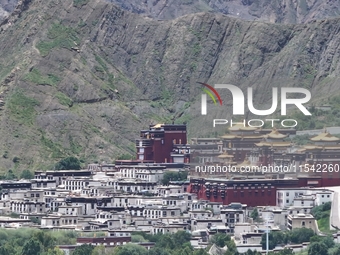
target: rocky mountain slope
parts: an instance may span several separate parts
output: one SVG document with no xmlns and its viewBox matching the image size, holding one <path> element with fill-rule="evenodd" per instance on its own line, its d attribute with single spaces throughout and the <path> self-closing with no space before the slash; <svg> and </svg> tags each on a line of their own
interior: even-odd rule
<svg viewBox="0 0 340 255">
<path fill-rule="evenodd" d="M 86 162 L 103 161 L 112 162 L 115 157 L 127 153 L 134 153 L 134 141 L 140 129 L 147 128 L 149 123 L 166 122 L 189 123 L 189 136 L 211 135 L 218 131 L 212 128 L 212 119 L 231 117 L 224 107 L 209 105 L 207 116 L 200 116 L 200 101 L 201 89 L 197 82 L 220 83 L 230 83 L 244 88 L 253 86 L 257 105 L 265 105 L 271 100 L 271 86 L 293 86 L 310 88 L 314 101 L 328 100 L 329 95 L 339 95 L 340 19 L 332 19 L 297 25 L 285 25 L 243 21 L 220 14 L 210 13 L 192 14 L 169 21 L 158 21 L 125 11 L 114 5 L 98 0 L 24 0 L 0 28 L 0 134 L 0 170 L 47 169 L 60 159 L 69 155 L 76 155 Z M 230 100 L 229 95 L 222 91 L 220 96 Z M 225 100 L 226 105 L 231 106 L 231 101 Z"/>
<path fill-rule="evenodd" d="M 0 21 L 1 21 L 6 17 L 8 17 L 10 13 L 14 10 L 18 2 L 18 0 L 0 0 Z"/>
<path fill-rule="evenodd" d="M 140 14 L 143 14 L 156 19 L 171 19 L 188 14 L 200 12 L 212 12 L 225 14 L 232 17 L 240 18 L 246 20 L 260 20 L 275 23 L 304 23 L 310 21 L 340 16 L 340 2 L 335 0 L 142 0 L 108 0 L 127 10 Z"/>
<path fill-rule="evenodd" d="M 111 2 L 125 10 L 160 20 L 167 20 L 176 18 L 184 15 L 201 12 L 211 12 L 224 14 L 231 17 L 235 17 L 246 20 L 260 20 L 275 23 L 304 23 L 312 21 L 340 16 L 340 2 L 335 0 L 105 0 Z M 0 21 L 11 13 L 19 0 L 0 0 Z"/>
</svg>

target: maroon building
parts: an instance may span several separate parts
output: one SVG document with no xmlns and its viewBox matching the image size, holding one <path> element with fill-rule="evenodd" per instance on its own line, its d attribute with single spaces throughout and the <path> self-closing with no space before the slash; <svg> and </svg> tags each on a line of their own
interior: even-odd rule
<svg viewBox="0 0 340 255">
<path fill-rule="evenodd" d="M 131 242 L 131 236 L 125 236 L 121 237 L 115 236 L 113 237 L 78 237 L 76 242 L 79 244 L 85 244 L 100 245 L 109 246 L 113 247 L 125 244 Z"/>
<path fill-rule="evenodd" d="M 140 139 L 136 139 L 137 156 L 137 160 L 142 161 L 152 161 L 156 163 L 173 163 L 174 159 L 174 153 L 179 147 L 181 144 L 180 151 L 186 156 L 182 156 L 183 162 L 181 163 L 188 163 L 189 157 L 187 142 L 187 138 L 186 125 L 162 124 L 155 125 L 150 125 L 149 130 L 142 130 L 140 134 Z"/>
<path fill-rule="evenodd" d="M 276 179 L 250 179 L 242 180 L 210 179 L 200 179 L 192 178 L 190 181 L 190 185 L 189 192 L 197 194 L 199 199 L 208 200 L 212 202 L 220 202 L 226 205 L 237 202 L 238 203 L 246 204 L 249 206 L 265 206 L 276 205 L 276 192 L 277 188 L 292 187 L 299 187 L 299 180 L 295 179 L 288 180 Z"/>
<path fill-rule="evenodd" d="M 245 204 L 249 206 L 276 206 L 276 192 L 278 188 L 316 187 L 339 186 L 339 179 L 327 179 L 319 177 L 310 177 L 304 177 L 293 179 L 249 179 L 237 180 L 233 179 L 199 178 L 194 177 L 190 179 L 190 184 L 188 192 L 197 194 L 198 199 L 207 200 L 214 202 L 219 202 L 227 205 L 234 202 Z"/>
</svg>

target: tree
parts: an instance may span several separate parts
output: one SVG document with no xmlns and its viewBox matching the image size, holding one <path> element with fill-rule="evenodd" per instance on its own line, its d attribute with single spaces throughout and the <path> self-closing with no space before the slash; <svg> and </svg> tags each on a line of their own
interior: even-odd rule
<svg viewBox="0 0 340 255">
<path fill-rule="evenodd" d="M 21 173 L 20 178 L 22 179 L 26 179 L 30 180 L 28 179 L 32 179 L 34 178 L 34 174 L 30 171 L 29 170 L 25 170 Z"/>
<path fill-rule="evenodd" d="M 259 218 L 259 214 L 257 208 L 255 208 L 252 212 L 250 217 L 254 220 L 257 220 Z"/>
<path fill-rule="evenodd" d="M 203 249 L 197 249 L 193 251 L 192 255 L 210 255 Z"/>
<path fill-rule="evenodd" d="M 0 253 L 1 255 L 18 254 L 22 254 L 19 252 L 22 252 L 22 246 L 19 246 L 18 248 L 17 241 L 18 240 L 7 240 L 7 242 L 3 245 L 0 248 Z M 23 244 L 22 242 L 21 245 Z"/>
<path fill-rule="evenodd" d="M 320 242 L 313 242 L 315 243 L 311 243 L 308 248 L 308 255 L 320 255 L 327 254 L 327 247 L 324 243 Z"/>
<path fill-rule="evenodd" d="M 40 254 L 41 250 L 41 245 L 39 241 L 33 238 L 31 238 L 25 243 L 22 249 L 22 255 L 35 255 Z"/>
<path fill-rule="evenodd" d="M 340 253 L 340 244 L 336 244 L 336 245 L 329 249 L 328 250 L 328 255 L 339 255 Z"/>
<path fill-rule="evenodd" d="M 135 244 L 129 243 L 123 246 L 118 247 L 118 248 L 114 254 L 117 255 L 147 255 L 148 252 L 147 249 L 142 246 Z"/>
<path fill-rule="evenodd" d="M 170 255 L 172 254 L 168 251 L 164 249 L 159 247 L 155 247 L 155 248 L 150 249 L 148 253 L 148 255 Z"/>
<path fill-rule="evenodd" d="M 34 222 L 32 223 L 39 225 L 41 224 L 41 222 L 40 218 L 38 218 L 33 216 L 28 218 L 32 221 L 30 222 Z"/>
<path fill-rule="evenodd" d="M 61 160 L 55 165 L 55 169 L 58 170 L 79 170 L 81 169 L 81 165 L 79 159 L 75 157 L 68 157 L 66 158 Z"/>
<path fill-rule="evenodd" d="M 46 254 L 47 255 L 64 255 L 64 252 L 60 249 L 58 247 L 54 247 L 54 248 L 48 250 Z"/>
<path fill-rule="evenodd" d="M 323 204 L 322 211 L 326 211 L 331 210 L 331 202 L 326 202 L 328 203 Z"/>
<path fill-rule="evenodd" d="M 167 234 L 166 235 L 162 235 L 160 239 L 156 242 L 156 247 L 161 247 L 165 249 L 169 249 L 172 250 L 176 248 L 176 245 L 172 237 L 170 236 L 172 235 Z"/>
<path fill-rule="evenodd" d="M 220 233 L 218 233 L 214 235 L 211 240 L 211 243 L 215 244 L 219 247 L 223 247 L 228 244 L 226 243 L 231 240 L 230 236 L 226 234 Z"/>
<path fill-rule="evenodd" d="M 185 231 L 177 231 L 176 233 L 171 236 L 173 237 L 175 244 L 175 246 L 181 246 L 188 242 L 190 242 L 191 236 L 191 234 Z"/>
<path fill-rule="evenodd" d="M 184 248 L 180 248 L 178 252 L 175 252 L 176 255 L 178 254 L 181 255 L 191 255 L 192 253 L 192 248 L 191 250 L 188 246 Z"/>
<path fill-rule="evenodd" d="M 248 249 L 246 253 L 243 254 L 245 255 L 261 255 L 261 253 L 257 251 Z"/>
<path fill-rule="evenodd" d="M 51 233 L 43 231 L 38 231 L 40 232 L 36 232 L 33 236 L 33 238 L 37 240 L 41 243 L 45 250 L 51 249 L 54 248 L 55 244 L 56 241 L 54 237 L 52 237 Z"/>
<path fill-rule="evenodd" d="M 17 179 L 17 177 L 13 172 L 11 169 L 9 170 L 8 171 L 6 175 L 5 174 L 5 179 L 8 180 L 12 180 Z"/>
<path fill-rule="evenodd" d="M 94 246 L 86 244 L 83 244 L 83 245 L 76 247 L 77 248 L 73 251 L 72 255 L 91 255 L 92 252 L 94 248 Z"/>
<path fill-rule="evenodd" d="M 335 244 L 334 239 L 329 236 L 325 237 L 323 237 L 321 241 L 321 242 L 325 244 L 327 248 L 328 249 L 334 246 Z"/>
<path fill-rule="evenodd" d="M 226 242 L 226 243 L 228 250 L 229 253 L 234 255 L 238 253 L 237 250 L 236 244 L 235 244 L 234 240 L 230 240 Z"/>
<path fill-rule="evenodd" d="M 92 251 L 91 255 L 104 255 L 113 254 L 108 252 L 110 251 L 106 251 L 106 249 L 104 245 L 99 245 L 95 247 Z"/>
<path fill-rule="evenodd" d="M 268 239 L 269 243 L 268 247 L 270 251 L 271 250 L 274 249 L 277 245 L 277 240 L 275 234 L 272 232 L 271 231 L 268 235 Z M 266 249 L 267 243 L 266 234 L 263 234 L 261 240 L 262 249 Z"/>
<path fill-rule="evenodd" d="M 292 249 L 284 248 L 284 249 L 275 254 L 276 255 L 294 255 L 295 254 Z"/>
<path fill-rule="evenodd" d="M 135 243 L 144 242 L 146 241 L 144 237 L 141 235 L 132 235 L 131 238 L 131 242 Z"/>
<path fill-rule="evenodd" d="M 318 220 L 322 218 L 326 218 L 329 217 L 329 212 L 328 212 L 331 208 L 331 202 L 328 202 L 324 204 L 319 206 L 314 207 L 311 211 L 312 215 Z"/>
<path fill-rule="evenodd" d="M 162 183 L 164 185 L 168 185 L 170 181 L 182 181 L 187 180 L 188 173 L 187 171 L 179 172 L 167 171 L 169 172 L 165 172 L 163 176 Z"/>
<path fill-rule="evenodd" d="M 286 244 L 287 242 L 287 234 L 284 233 L 280 231 L 272 231 L 271 233 L 270 231 L 268 238 L 269 236 L 269 249 L 271 250 L 275 248 L 278 244 Z M 262 237 L 261 242 L 263 250 L 264 249 L 266 249 L 266 234 L 263 234 Z"/>
<path fill-rule="evenodd" d="M 313 235 L 310 239 L 311 244 L 313 242 L 321 242 L 323 237 L 316 235 L 314 237 Z"/>
<path fill-rule="evenodd" d="M 298 229 L 293 229 L 293 230 L 289 232 L 288 236 L 288 240 L 292 242 L 292 243 L 299 244 L 305 242 L 309 242 L 311 237 L 316 235 L 312 229 L 304 228 L 296 228 Z"/>
</svg>

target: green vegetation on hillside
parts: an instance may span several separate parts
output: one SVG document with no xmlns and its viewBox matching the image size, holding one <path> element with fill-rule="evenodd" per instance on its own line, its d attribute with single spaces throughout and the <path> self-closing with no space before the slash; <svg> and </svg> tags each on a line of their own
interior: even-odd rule
<svg viewBox="0 0 340 255">
<path fill-rule="evenodd" d="M 50 0 L 46 0 L 43 5 L 35 0 L 21 6 L 2 28 L 0 41 L 2 57 L 0 61 L 1 99 L 6 104 L 0 109 L 2 127 L 1 138 L 1 171 L 12 169 L 20 177 L 20 171 L 27 169 L 48 169 L 62 158 L 74 155 L 87 162 L 108 162 L 120 155 L 134 152 L 129 147 L 140 130 L 157 121 L 168 123 L 188 123 L 187 134 L 193 137 L 217 136 L 220 131 L 210 126 L 212 118 L 229 118 L 231 99 L 222 89 L 223 106 L 213 106 L 209 100 L 209 116 L 201 116 L 199 106 L 201 92 L 196 81 L 205 81 L 212 84 L 229 83 L 256 88 L 253 99 L 259 107 L 271 102 L 271 87 L 311 87 L 312 96 L 311 104 L 328 104 L 328 100 L 321 102 L 328 94 L 337 95 L 339 56 L 336 46 L 339 38 L 336 32 L 338 20 L 319 21 L 301 26 L 283 24 L 279 26 L 263 22 L 250 23 L 211 13 L 180 17 L 176 22 L 165 20 L 161 22 L 125 12 L 119 6 L 130 6 L 130 1 L 117 1 L 118 7 L 104 1 L 91 2 L 87 0 L 63 0 L 62 5 Z M 338 122 L 339 100 L 335 97 L 331 102 L 334 107 L 331 113 L 315 112 L 315 123 L 302 121 L 301 126 L 311 127 Z M 176 0 L 176 4 L 167 6 L 159 1 L 151 9 L 163 7 L 181 16 L 183 9 L 207 5 L 201 1 L 187 0 L 183 2 Z M 13 104 L 12 95 L 20 88 L 26 97 L 36 100 L 27 104 L 22 102 Z M 139 11 L 149 13 L 142 1 L 133 1 L 138 6 L 144 6 Z M 68 133 L 74 138 L 74 147 L 68 140 Z M 20 121 L 14 121 L 13 112 Z M 324 49 L 318 45 L 328 45 Z M 40 83 L 46 86 L 33 86 Z M 72 105 L 72 99 L 78 103 Z M 39 136 L 40 130 L 44 137 Z M 284 118 L 294 118 L 290 115 Z"/>
<path fill-rule="evenodd" d="M 61 160 L 55 165 L 55 169 L 58 170 L 80 170 L 81 168 L 81 164 L 78 158 L 74 157 L 68 157 L 66 158 Z"/>
<path fill-rule="evenodd" d="M 68 96 L 61 92 L 57 92 L 56 95 L 55 95 L 58 100 L 60 104 L 71 107 L 73 104 L 73 103 L 72 99 L 68 97 Z"/>
<path fill-rule="evenodd" d="M 25 179 L 29 180 L 34 178 L 34 173 L 29 170 L 25 170 L 21 173 L 20 177 L 21 179 Z"/>
<path fill-rule="evenodd" d="M 43 146 L 43 154 L 54 159 L 55 158 L 61 158 L 66 155 L 65 154 L 64 150 L 60 144 L 56 142 L 54 142 L 50 139 L 44 134 L 41 134 L 41 136 L 40 141 Z"/>
<path fill-rule="evenodd" d="M 100 57 L 97 55 L 96 54 L 95 59 L 100 66 L 94 66 L 94 72 L 101 80 L 105 81 L 103 88 L 108 90 L 113 91 L 117 88 L 116 87 L 115 83 L 122 79 L 122 75 L 119 75 L 116 79 L 114 76 L 109 70 L 107 65 L 105 61 Z M 129 80 L 126 82 L 129 84 L 134 84 Z"/>
<path fill-rule="evenodd" d="M 73 0 L 73 5 L 78 8 L 84 6 L 82 5 L 86 5 L 89 1 L 90 0 Z"/>
<path fill-rule="evenodd" d="M 291 231 L 284 232 L 280 231 L 273 231 L 269 233 L 269 250 L 274 249 L 277 245 L 282 244 L 286 244 L 291 243 L 296 244 L 300 244 L 304 242 L 309 242 L 311 237 L 315 236 L 316 235 L 313 230 L 305 228 L 301 228 L 297 229 L 294 229 Z M 261 242 L 263 250 L 264 249 L 266 248 L 266 234 L 263 234 Z"/>
<path fill-rule="evenodd" d="M 42 75 L 40 71 L 36 68 L 34 68 L 25 76 L 25 80 L 35 83 L 39 85 L 49 85 L 53 86 L 57 85 L 60 81 L 61 79 L 55 75 L 53 74 L 49 74 L 46 76 Z"/>
<path fill-rule="evenodd" d="M 159 234 L 153 235 L 142 232 L 136 232 L 132 234 L 132 243 L 114 248 L 106 248 L 102 245 L 94 246 L 88 244 L 84 244 L 77 247 L 72 254 L 87 255 L 189 255 L 208 255 L 208 251 L 212 245 L 222 248 L 228 248 L 224 255 L 259 255 L 263 253 L 249 250 L 244 253 L 238 253 L 234 242 L 229 235 L 218 233 L 213 236 L 210 241 L 210 245 L 205 249 L 193 249 L 190 243 L 191 234 L 184 231 L 179 231 L 173 234 Z M 61 255 L 64 253 L 56 246 L 61 245 L 75 245 L 77 237 L 94 237 L 94 233 L 77 233 L 73 231 L 57 231 L 40 230 L 32 228 L 21 228 L 16 230 L 8 229 L 0 229 L 0 255 L 6 255 L 10 254 L 17 255 Z M 294 232 L 288 240 L 300 242 L 306 240 L 312 242 L 304 255 L 316 255 L 323 254 L 334 255 L 339 254 L 340 249 L 340 245 L 335 243 L 331 237 L 324 237 L 312 235 L 305 229 Z M 285 249 L 275 253 L 270 252 L 269 255 L 291 255 L 295 254 L 291 250 Z M 154 242 L 155 246 L 149 250 L 138 244 L 142 242 Z M 98 232 L 95 236 L 103 237 L 105 233 Z M 281 238 L 277 243 L 283 243 L 282 235 Z M 270 238 L 274 238 L 271 234 Z M 279 238 L 278 234 L 275 238 Z"/>
<path fill-rule="evenodd" d="M 12 230 L 4 229 L 0 229 L 0 255 L 57 255 L 62 254 L 56 246 L 57 245 L 75 244 L 77 236 L 75 232 L 69 231 L 56 232 L 48 231 L 44 231 L 31 228 L 22 228 L 20 229 Z"/>
<path fill-rule="evenodd" d="M 330 228 L 330 218 L 331 202 L 328 202 L 324 204 L 319 206 L 314 207 L 311 212 L 314 217 L 316 218 L 318 225 L 320 231 L 324 233 L 333 233 L 336 231 L 331 231 Z"/>
<path fill-rule="evenodd" d="M 35 106 L 38 106 L 40 103 L 35 99 L 27 96 L 24 92 L 20 90 L 16 90 L 9 98 L 7 102 L 7 105 L 9 110 L 12 117 L 16 119 L 19 123 L 27 125 L 32 125 L 34 122 L 36 114 Z"/>
<path fill-rule="evenodd" d="M 78 45 L 80 41 L 75 30 L 73 28 L 65 26 L 60 23 L 54 23 L 50 29 L 49 28 L 47 36 L 49 40 L 45 41 L 42 41 L 37 44 L 37 48 L 42 56 L 47 56 L 52 49 L 57 48 L 65 48 L 70 49 Z M 84 2 L 82 1 L 74 1 L 77 2 Z"/>
<path fill-rule="evenodd" d="M 173 234 L 159 234 L 153 235 L 147 234 L 143 232 L 137 232 L 134 234 L 139 236 L 137 240 L 143 240 L 151 242 L 155 242 L 155 247 L 150 250 L 142 249 L 138 247 L 131 244 L 125 246 L 117 247 L 114 254 L 123 255 L 127 254 L 136 255 L 176 255 L 180 254 L 193 255 L 209 255 L 204 249 L 194 250 L 190 243 L 191 235 L 184 231 L 179 231 Z"/>
<path fill-rule="evenodd" d="M 340 126 L 340 96 L 333 96 L 326 100 L 328 101 L 323 101 L 325 105 L 329 105 L 331 109 L 329 110 L 324 110 L 319 108 L 315 106 L 310 107 L 309 110 L 312 116 L 306 116 L 299 111 L 292 114 L 291 118 L 298 120 L 298 127 L 297 125 L 298 130 L 321 129 L 325 127 L 325 125 L 330 126 Z"/>
</svg>

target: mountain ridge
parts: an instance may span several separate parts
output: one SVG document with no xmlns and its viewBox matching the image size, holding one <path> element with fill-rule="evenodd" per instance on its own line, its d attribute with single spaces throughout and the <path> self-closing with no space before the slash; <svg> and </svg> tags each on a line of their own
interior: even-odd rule
<svg viewBox="0 0 340 255">
<path fill-rule="evenodd" d="M 190 14 L 170 21 L 158 21 L 125 11 L 114 5 L 97 0 L 88 1 L 80 7 L 73 1 L 55 1 L 26 0 L 21 7 L 4 21 L 0 28 L 0 51 L 3 57 L 0 61 L 0 99 L 5 103 L 0 108 L 0 154 L 1 170 L 51 169 L 58 160 L 71 155 L 78 156 L 84 163 L 110 161 L 122 154 L 134 154 L 134 138 L 138 137 L 139 130 L 144 129 L 151 123 L 188 123 L 189 136 L 213 135 L 222 129 L 212 129 L 212 118 L 230 118 L 230 112 L 225 108 L 209 104 L 207 116 L 200 116 L 200 98 L 201 90 L 198 81 L 211 84 L 224 83 L 234 84 L 244 89 L 249 86 L 254 87 L 257 105 L 266 106 L 271 99 L 271 87 L 292 86 L 309 88 L 312 92 L 314 101 L 322 101 L 330 95 L 338 95 L 340 28 L 339 18 L 296 25 L 244 21 L 214 13 Z M 221 95 L 229 108 L 231 105 L 231 96 L 221 90 Z"/>
<path fill-rule="evenodd" d="M 126 1 L 118 0 L 107 0 L 124 9 L 156 19 L 163 19 L 167 20 L 193 13 L 211 11 L 209 12 L 220 13 L 245 20 L 256 20 L 265 21 L 273 23 L 284 23 L 288 24 L 301 23 L 306 23 L 315 20 L 325 19 L 339 16 L 340 12 L 340 3 L 336 1 L 310 0 L 222 0 L 202 0 L 198 1 L 192 0 L 188 0 L 184 1 L 180 0 L 147 0 L 143 1 L 133 0 Z"/>
<path fill-rule="evenodd" d="M 125 10 L 156 19 L 169 20 L 192 13 L 205 12 L 221 13 L 244 20 L 256 20 L 265 21 L 273 23 L 287 23 L 285 24 L 307 23 L 313 20 L 325 19 L 340 16 L 340 3 L 336 1 L 310 0 L 232 0 L 201 0 L 197 1 L 193 0 L 146 0 L 142 1 L 136 0 L 105 0 L 111 2 Z M 0 0 L 0 22 L 12 12 L 19 1 L 17 0 Z M 75 2 L 80 6 L 88 1 L 79 0 Z"/>
</svg>

